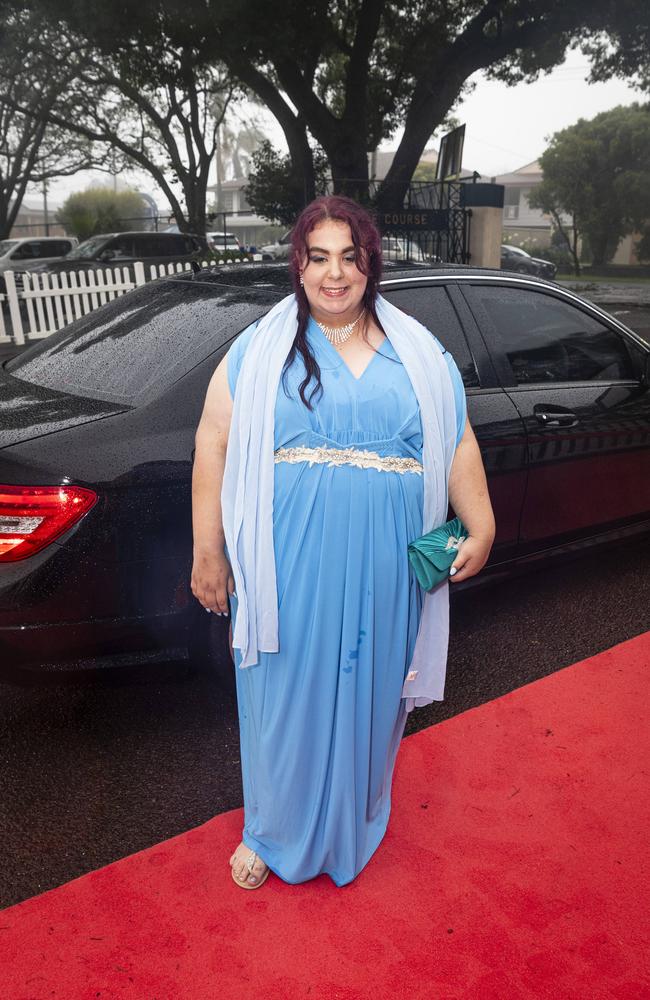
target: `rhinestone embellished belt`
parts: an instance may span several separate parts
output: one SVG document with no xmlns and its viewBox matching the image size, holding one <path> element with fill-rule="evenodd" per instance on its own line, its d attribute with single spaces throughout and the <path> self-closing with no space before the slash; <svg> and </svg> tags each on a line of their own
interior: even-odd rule
<svg viewBox="0 0 650 1000">
<path fill-rule="evenodd" d="M 375 452 L 351 448 L 343 449 L 337 449 L 321 447 L 312 448 L 308 447 L 281 448 L 276 451 L 274 457 L 275 463 L 286 462 L 294 464 L 303 462 L 325 464 L 331 467 L 345 465 L 350 465 L 362 468 L 369 468 L 381 471 L 422 474 L 423 470 L 421 463 L 414 459 L 396 456 L 381 456 Z"/>
</svg>

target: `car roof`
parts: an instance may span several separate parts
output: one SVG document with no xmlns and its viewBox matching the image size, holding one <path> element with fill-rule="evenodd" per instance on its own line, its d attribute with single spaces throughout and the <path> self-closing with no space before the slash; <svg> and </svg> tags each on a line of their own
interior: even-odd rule
<svg viewBox="0 0 650 1000">
<path fill-rule="evenodd" d="M 180 235 L 199 236 L 199 238 L 205 238 L 193 232 L 187 233 L 160 231 L 156 232 L 147 230 L 137 230 L 133 231 L 123 231 L 108 233 L 98 233 L 86 238 L 88 240 L 101 238 L 106 239 L 121 236 L 144 235 L 149 236 L 153 235 L 172 236 Z"/>
<path fill-rule="evenodd" d="M 462 281 L 483 279 L 487 283 L 498 282 L 504 285 L 544 288 L 565 300 L 578 304 L 623 330 L 642 347 L 645 343 L 642 338 L 623 323 L 619 318 L 612 315 L 595 303 L 589 302 L 571 290 L 543 277 L 494 268 L 481 268 L 476 266 L 444 263 L 439 265 L 385 261 L 381 282 L 381 286 L 389 286 L 393 284 L 437 280 L 458 279 Z M 247 287 L 252 300 L 270 302 L 293 291 L 290 270 L 286 263 L 252 261 L 247 263 L 235 263 L 179 273 L 161 277 L 158 281 L 189 281 L 225 287 Z"/>
<path fill-rule="evenodd" d="M 59 241 L 63 239 L 73 240 L 77 237 L 67 235 L 55 236 L 39 236 L 31 235 L 33 236 L 17 237 L 8 237 L 0 242 L 13 242 L 18 243 L 34 241 L 35 240 L 40 242 L 53 241 Z"/>
<path fill-rule="evenodd" d="M 217 284 L 248 285 L 252 288 L 258 287 L 267 290 L 276 287 L 279 293 L 290 286 L 292 281 L 287 263 L 280 264 L 273 262 L 249 262 L 225 265 L 202 269 L 194 274 L 187 272 L 181 275 L 167 276 L 159 280 L 189 280 Z M 418 279 L 453 277 L 497 278 L 514 277 L 519 281 L 532 281 L 555 290 L 559 287 L 554 283 L 535 276 L 530 276 L 498 269 L 481 268 L 469 265 L 446 264 L 434 265 L 417 263 L 385 261 L 381 283 L 403 280 L 410 281 Z"/>
</svg>

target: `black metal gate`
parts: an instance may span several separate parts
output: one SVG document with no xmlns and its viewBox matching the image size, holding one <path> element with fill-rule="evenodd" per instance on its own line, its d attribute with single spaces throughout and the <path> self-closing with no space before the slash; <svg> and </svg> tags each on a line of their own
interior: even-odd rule
<svg viewBox="0 0 650 1000">
<path fill-rule="evenodd" d="M 410 260 L 425 262 L 441 262 L 465 264 L 469 262 L 469 230 L 471 211 L 464 207 L 463 184 L 457 181 L 440 182 L 413 182 L 409 185 L 403 209 L 379 212 L 377 220 L 383 235 L 382 243 L 385 260 Z"/>
<path fill-rule="evenodd" d="M 471 210 L 465 207 L 464 189 L 468 186 L 458 181 L 414 181 L 408 187 L 401 208 L 388 211 L 377 208 L 380 193 L 385 198 L 387 192 L 385 181 L 353 181 L 343 182 L 351 191 L 364 192 L 360 200 L 375 212 L 378 225 L 382 233 L 383 259 L 394 262 L 411 261 L 423 263 L 446 263 L 467 264 L 469 260 L 469 243 Z"/>
</svg>

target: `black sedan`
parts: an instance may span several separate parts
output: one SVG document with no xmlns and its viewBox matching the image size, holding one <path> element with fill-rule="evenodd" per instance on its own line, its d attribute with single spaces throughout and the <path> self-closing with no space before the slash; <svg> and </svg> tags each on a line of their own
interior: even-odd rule
<svg viewBox="0 0 650 1000">
<path fill-rule="evenodd" d="M 0 634 L 2 663 L 8 668 L 67 670 L 189 659 L 230 674 L 226 620 L 207 615 L 191 595 L 191 481 L 194 435 L 209 379 L 234 338 L 289 290 L 286 266 L 247 264 L 160 279 L 113 301 L 8 361 L 0 372 Z M 382 293 L 428 326 L 453 353 L 465 382 L 469 413 L 484 457 L 498 526 L 489 566 L 467 587 L 539 562 L 650 529 L 650 349 L 631 330 L 568 291 L 534 278 L 505 276 L 502 272 L 446 266 L 395 270 L 387 274 Z"/>
<path fill-rule="evenodd" d="M 557 272 L 556 264 L 544 259 L 533 257 L 521 248 L 510 245 L 502 245 L 500 265 L 503 270 L 542 277 L 549 280 L 553 280 Z"/>
</svg>

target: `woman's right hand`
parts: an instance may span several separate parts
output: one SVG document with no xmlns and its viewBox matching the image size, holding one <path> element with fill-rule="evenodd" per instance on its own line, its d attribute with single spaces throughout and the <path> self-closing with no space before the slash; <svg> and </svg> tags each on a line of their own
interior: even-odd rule
<svg viewBox="0 0 650 1000">
<path fill-rule="evenodd" d="M 205 552 L 195 552 L 194 556 L 191 579 L 191 591 L 203 607 L 218 614 L 229 614 L 228 595 L 234 593 L 235 585 L 231 567 L 225 553 Z"/>
</svg>

